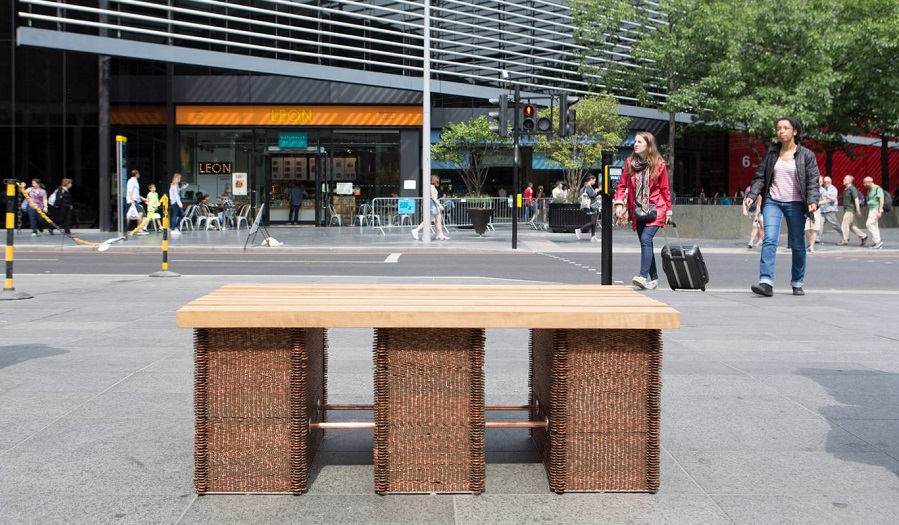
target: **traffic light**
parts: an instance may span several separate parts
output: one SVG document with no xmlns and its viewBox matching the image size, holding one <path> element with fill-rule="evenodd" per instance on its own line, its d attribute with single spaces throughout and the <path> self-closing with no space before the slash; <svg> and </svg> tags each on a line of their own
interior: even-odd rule
<svg viewBox="0 0 899 525">
<path fill-rule="evenodd" d="M 496 133 L 501 137 L 508 137 L 508 122 L 507 118 L 508 100 L 508 94 L 503 94 L 496 98 L 489 99 L 490 103 L 499 107 L 493 110 L 488 113 L 489 117 L 497 121 L 496 123 L 489 126 L 490 130 Z"/>
<path fill-rule="evenodd" d="M 536 126 L 536 120 L 535 122 L 536 112 L 535 108 L 532 104 L 527 104 L 522 107 L 521 129 L 525 134 L 529 134 L 533 132 Z"/>
<path fill-rule="evenodd" d="M 579 97 L 562 94 L 560 95 L 559 114 L 559 136 L 566 137 L 576 135 L 576 111 L 570 108 L 579 101 Z"/>
<path fill-rule="evenodd" d="M 526 103 L 522 108 L 521 127 L 521 132 L 525 134 L 545 134 L 551 132 L 552 125 L 551 120 L 547 117 L 538 117 L 535 106 Z"/>
</svg>

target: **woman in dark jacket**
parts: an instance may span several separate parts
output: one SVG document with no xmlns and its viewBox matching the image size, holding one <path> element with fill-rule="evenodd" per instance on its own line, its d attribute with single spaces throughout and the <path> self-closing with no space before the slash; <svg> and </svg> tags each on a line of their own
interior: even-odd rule
<svg viewBox="0 0 899 525">
<path fill-rule="evenodd" d="M 59 187 L 55 205 L 58 209 L 58 215 L 56 219 L 57 225 L 61 227 L 66 234 L 71 234 L 71 226 L 74 220 L 74 201 L 70 191 L 72 186 L 72 180 L 68 178 L 62 179 L 60 189 Z"/>
<path fill-rule="evenodd" d="M 589 229 L 591 236 L 591 242 L 600 242 L 595 233 L 599 208 L 597 205 L 597 193 L 593 185 L 596 183 L 596 175 L 589 175 L 587 180 L 581 191 L 581 196 L 586 196 L 589 200 L 589 204 L 585 210 L 585 214 L 587 218 L 588 222 L 574 231 L 578 239 L 581 239 L 581 235 Z"/>
<path fill-rule="evenodd" d="M 782 223 L 786 219 L 792 253 L 792 272 L 791 283 L 793 295 L 804 295 L 803 285 L 807 255 L 803 230 L 807 213 L 812 213 L 816 210 L 819 199 L 819 171 L 815 155 L 809 150 L 799 144 L 798 137 L 801 131 L 800 123 L 790 116 L 777 119 L 775 127 L 778 142 L 770 146 L 757 170 L 743 203 L 749 208 L 759 195 L 764 196 L 762 212 L 765 236 L 761 253 L 759 283 L 750 287 L 754 293 L 768 297 L 773 295 L 776 252 Z"/>
</svg>

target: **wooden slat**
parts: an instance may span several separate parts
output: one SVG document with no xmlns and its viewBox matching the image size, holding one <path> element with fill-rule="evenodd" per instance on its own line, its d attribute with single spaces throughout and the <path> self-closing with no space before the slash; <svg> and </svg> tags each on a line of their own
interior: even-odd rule
<svg viewBox="0 0 899 525">
<path fill-rule="evenodd" d="M 680 313 L 667 305 L 629 288 L 618 286 L 520 285 L 438 285 L 316 284 L 230 284 L 196 300 L 178 310 L 176 318 L 178 327 L 209 328 L 238 327 L 360 327 L 405 328 L 440 326 L 467 328 L 591 328 L 670 329 L 679 327 Z"/>
</svg>

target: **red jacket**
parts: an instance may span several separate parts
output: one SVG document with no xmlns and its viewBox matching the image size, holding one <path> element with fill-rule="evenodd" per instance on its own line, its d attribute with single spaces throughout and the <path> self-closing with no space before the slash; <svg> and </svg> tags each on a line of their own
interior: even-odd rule
<svg viewBox="0 0 899 525">
<path fill-rule="evenodd" d="M 654 179 L 650 178 L 650 186 L 649 201 L 657 206 L 657 218 L 654 222 L 646 224 L 652 226 L 665 226 L 665 215 L 670 215 L 672 209 L 667 169 L 666 165 L 663 160 L 658 168 L 660 175 Z M 629 163 L 626 161 L 624 170 L 615 193 L 613 204 L 623 204 L 630 215 L 632 226 L 636 230 L 637 224 L 634 215 L 636 186 L 634 177 L 630 170 Z"/>
</svg>

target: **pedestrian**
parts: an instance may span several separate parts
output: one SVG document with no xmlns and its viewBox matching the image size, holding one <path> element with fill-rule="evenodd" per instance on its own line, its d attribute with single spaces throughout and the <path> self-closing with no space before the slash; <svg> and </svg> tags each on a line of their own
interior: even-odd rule
<svg viewBox="0 0 899 525">
<path fill-rule="evenodd" d="M 435 175 L 431 177 L 430 194 L 430 215 L 435 224 L 435 228 L 438 240 L 449 240 L 450 238 L 443 234 L 441 213 L 445 206 L 439 202 L 439 195 L 437 189 L 437 184 L 439 184 L 439 177 Z M 419 240 L 419 232 L 426 226 L 424 221 L 410 232 L 415 240 Z"/>
<path fill-rule="evenodd" d="M 559 180 L 556 183 L 551 193 L 554 202 L 559 202 L 563 201 L 567 198 L 563 189 L 563 181 Z"/>
<path fill-rule="evenodd" d="M 129 221 L 128 228 L 130 228 L 130 220 L 137 220 L 136 235 L 147 235 L 146 224 L 144 217 L 144 211 L 143 204 L 146 200 L 140 193 L 140 186 L 139 181 L 140 175 L 139 170 L 135 169 L 131 171 L 131 177 L 128 179 L 126 187 L 126 207 L 125 209 L 126 217 Z"/>
<path fill-rule="evenodd" d="M 765 234 L 760 259 L 759 283 L 750 287 L 754 293 L 768 297 L 773 296 L 776 253 L 782 222 L 786 220 L 792 254 L 791 286 L 793 295 L 802 296 L 807 255 L 803 230 L 806 214 L 812 214 L 817 208 L 820 194 L 819 171 L 815 155 L 799 143 L 801 124 L 793 117 L 782 117 L 774 121 L 777 141 L 769 147 L 754 175 L 750 188 L 744 200 L 745 206 L 750 206 L 759 196 L 763 196 L 762 213 Z"/>
<path fill-rule="evenodd" d="M 180 224 L 184 215 L 184 211 L 181 196 L 181 185 L 182 175 L 179 173 L 174 173 L 169 190 L 169 201 L 172 209 L 171 218 L 171 222 L 169 226 L 173 235 L 180 235 Z"/>
<path fill-rule="evenodd" d="M 628 217 L 640 241 L 641 253 L 639 274 L 632 279 L 632 283 L 642 289 L 654 289 L 658 287 L 658 274 L 654 256 L 653 239 L 658 230 L 672 220 L 672 207 L 666 163 L 659 154 L 655 139 L 651 133 L 641 131 L 636 134 L 633 147 L 633 154 L 626 160 L 623 173 L 617 187 L 613 203 L 616 224 L 622 225 L 628 221 Z M 637 217 L 638 206 L 642 215 L 650 213 L 655 208 L 655 217 Z"/>
<path fill-rule="evenodd" d="M 853 186 L 854 178 L 852 175 L 846 175 L 843 180 L 844 191 L 843 194 L 843 214 L 841 228 L 843 233 L 841 242 L 838 245 L 849 245 L 849 231 L 851 231 L 859 237 L 860 241 L 860 246 L 864 246 L 867 240 L 867 236 L 855 223 L 855 218 L 861 216 L 860 196 L 858 190 Z"/>
<path fill-rule="evenodd" d="M 160 201 L 155 184 L 151 183 L 148 186 L 148 193 L 146 197 L 147 209 L 147 217 L 148 225 L 151 220 L 156 227 L 157 232 L 163 231 L 160 222 L 161 216 L 159 212 Z"/>
<path fill-rule="evenodd" d="M 48 212 L 47 193 L 42 184 L 40 179 L 34 178 L 31 182 L 31 187 L 26 192 L 33 203 L 28 202 L 27 211 L 32 232 L 31 236 L 36 237 L 42 234 L 47 224 L 45 219 L 37 210 L 41 210 L 45 216 Z M 54 235 L 52 229 L 49 230 L 50 235 Z"/>
<path fill-rule="evenodd" d="M 534 196 L 533 182 L 528 182 L 524 192 L 524 221 L 532 224 L 536 216 L 536 212 Z"/>
<path fill-rule="evenodd" d="M 820 209 L 816 209 L 813 213 L 807 214 L 805 222 L 805 239 L 806 251 L 810 253 L 814 253 L 814 246 L 817 241 L 818 231 L 823 228 L 823 220 Z M 820 176 L 819 178 L 819 185 L 820 183 Z"/>
<path fill-rule="evenodd" d="M 760 197 L 747 206 L 745 200 L 741 200 L 743 212 L 743 215 L 751 218 L 752 224 L 747 248 L 751 250 L 755 246 L 756 240 L 760 246 L 764 238 L 764 232 L 761 215 L 761 205 L 762 197 Z M 747 193 L 751 187 L 746 187 Z"/>
<path fill-rule="evenodd" d="M 68 178 L 62 178 L 61 185 L 56 191 L 56 196 L 54 204 L 58 211 L 56 220 L 57 225 L 61 226 L 65 234 L 71 234 L 71 227 L 74 220 L 74 200 L 70 190 L 72 186 L 72 179 Z"/>
<path fill-rule="evenodd" d="M 305 192 L 295 183 L 293 183 L 289 191 L 288 202 L 289 200 L 289 213 L 288 224 L 299 224 L 299 214 Z"/>
<path fill-rule="evenodd" d="M 584 211 L 588 222 L 579 228 L 575 229 L 576 238 L 580 240 L 583 232 L 589 229 L 591 236 L 590 242 L 600 242 L 595 233 L 599 209 L 599 203 L 594 186 L 596 182 L 596 176 L 591 174 L 588 177 L 581 191 L 582 198 L 581 207 Z"/>
<path fill-rule="evenodd" d="M 868 209 L 868 215 L 866 223 L 866 227 L 872 239 L 871 249 L 881 249 L 883 246 L 879 230 L 879 220 L 883 213 L 884 208 L 885 194 L 882 188 L 874 183 L 872 177 L 868 176 L 863 179 L 863 183 L 866 189 L 866 201 Z"/>
<path fill-rule="evenodd" d="M 843 231 L 837 219 L 838 203 L 838 199 L 839 195 L 837 189 L 833 186 L 831 177 L 826 176 L 821 179 L 821 199 L 819 202 L 819 209 L 822 220 L 817 235 L 818 241 L 823 243 L 823 236 L 825 223 L 830 225 L 838 234 L 842 241 L 843 235 Z"/>
<path fill-rule="evenodd" d="M 536 214 L 540 220 L 541 224 L 545 224 L 546 220 L 546 215 L 547 211 L 544 188 L 541 184 L 537 189 L 535 195 L 535 205 L 537 213 Z M 532 218 L 532 224 L 535 222 Z"/>
</svg>

